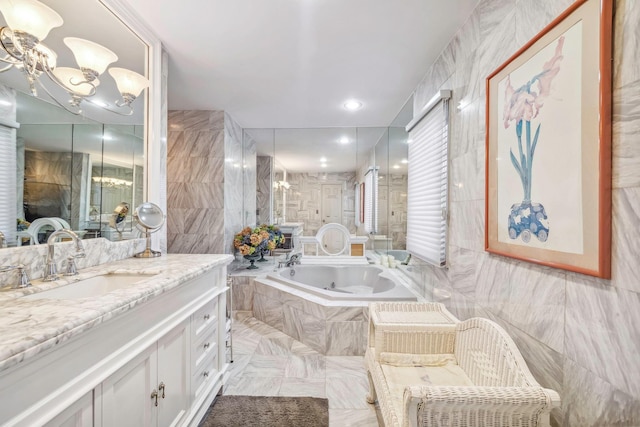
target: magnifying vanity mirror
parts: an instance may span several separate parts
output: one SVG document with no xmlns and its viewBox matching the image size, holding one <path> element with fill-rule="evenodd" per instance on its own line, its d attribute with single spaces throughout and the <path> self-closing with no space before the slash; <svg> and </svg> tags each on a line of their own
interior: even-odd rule
<svg viewBox="0 0 640 427">
<path fill-rule="evenodd" d="M 117 111 L 116 100 L 122 105 L 123 99 L 111 69 L 124 68 L 145 76 L 149 67 L 149 46 L 113 12 L 110 1 L 90 0 L 82 3 L 82 13 L 78 13 L 77 4 L 63 0 L 45 0 L 46 5 L 60 15 L 63 23 L 49 32 L 43 42 L 56 56 L 57 67 L 81 67 L 65 38 L 70 37 L 87 39 L 112 51 L 118 57 L 98 78 L 94 95 L 79 103 L 82 114 L 73 114 L 60 106 L 47 95 L 48 90 L 64 104 L 73 97 L 43 73 L 35 84 L 38 96 L 32 96 L 30 85 L 21 70 L 13 68 L 0 73 L 0 195 L 0 231 L 5 235 L 8 246 L 43 243 L 52 229 L 42 228 L 34 239 L 26 232 L 33 221 L 43 218 L 62 219 L 73 230 L 87 238 L 98 237 L 116 240 L 137 237 L 130 214 L 113 224 L 114 213 L 123 206 L 137 206 L 144 200 L 145 153 L 148 93 L 144 92 L 132 101 L 129 108 L 120 109 L 121 113 L 130 115 L 115 114 L 98 106 L 101 100 Z M 7 25 L 4 15 L 0 15 L 0 28 Z M 40 83 L 48 87 L 45 91 Z"/>
<path fill-rule="evenodd" d="M 157 204 L 146 202 L 138 206 L 133 213 L 134 220 L 136 221 L 136 226 L 145 233 L 146 239 L 146 249 L 142 252 L 135 254 L 135 257 L 144 258 L 158 257 L 162 253 L 151 249 L 151 233 L 159 230 L 164 223 L 166 218 L 161 208 Z"/>
</svg>

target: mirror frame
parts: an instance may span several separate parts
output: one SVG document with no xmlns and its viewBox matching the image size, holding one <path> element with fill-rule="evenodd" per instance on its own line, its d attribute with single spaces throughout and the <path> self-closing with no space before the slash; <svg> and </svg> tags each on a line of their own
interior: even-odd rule
<svg viewBox="0 0 640 427">
<path fill-rule="evenodd" d="M 148 89 L 144 91 L 146 112 L 144 123 L 145 168 L 144 179 L 144 201 L 149 201 L 158 204 L 162 210 L 166 213 L 166 184 L 162 184 L 166 179 L 166 135 L 167 131 L 166 80 L 166 73 L 164 73 L 162 44 L 159 38 L 151 31 L 147 25 L 131 8 L 124 0 L 97 0 L 113 13 L 115 17 L 119 19 L 147 45 L 147 52 L 145 60 L 145 71 L 150 83 Z M 154 234 L 154 240 L 158 240 L 162 251 L 166 253 L 166 222 L 159 231 Z"/>
</svg>

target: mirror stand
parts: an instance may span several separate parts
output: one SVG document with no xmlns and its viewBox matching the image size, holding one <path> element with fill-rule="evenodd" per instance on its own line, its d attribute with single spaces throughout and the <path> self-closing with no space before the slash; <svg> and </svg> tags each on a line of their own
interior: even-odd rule
<svg viewBox="0 0 640 427">
<path fill-rule="evenodd" d="M 136 226 L 144 232 L 146 236 L 146 249 L 142 252 L 135 254 L 134 257 L 143 258 L 152 258 L 161 256 L 161 252 L 152 250 L 151 247 L 151 233 L 159 230 L 164 223 L 165 217 L 160 207 L 154 203 L 146 202 L 136 208 L 133 215 L 136 222 Z M 143 231 L 141 227 L 145 228 Z"/>
<path fill-rule="evenodd" d="M 144 251 L 139 253 L 135 253 L 134 257 L 141 258 L 152 258 L 161 256 L 161 252 L 160 251 L 156 251 L 151 249 L 151 232 L 147 230 L 146 232 L 145 230 L 146 238 L 146 247 Z"/>
</svg>

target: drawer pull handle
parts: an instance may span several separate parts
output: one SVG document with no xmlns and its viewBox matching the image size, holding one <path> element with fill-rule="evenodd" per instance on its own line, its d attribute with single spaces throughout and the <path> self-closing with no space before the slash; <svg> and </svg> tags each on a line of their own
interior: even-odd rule
<svg viewBox="0 0 640 427">
<path fill-rule="evenodd" d="M 208 342 L 204 344 L 204 348 L 205 350 L 209 348 L 210 347 L 210 343 Z"/>
<path fill-rule="evenodd" d="M 157 407 L 158 405 L 158 392 L 154 389 L 151 394 L 151 399 L 154 399 L 155 401 L 154 405 Z"/>
<path fill-rule="evenodd" d="M 209 314 L 205 314 L 204 316 L 204 320 L 208 320 L 210 319 L 210 315 Z"/>
<path fill-rule="evenodd" d="M 159 385 L 158 389 L 162 392 L 161 398 L 165 399 L 165 385 L 162 381 Z"/>
<path fill-rule="evenodd" d="M 209 371 L 205 371 L 204 370 L 203 375 L 205 378 L 209 376 Z"/>
</svg>

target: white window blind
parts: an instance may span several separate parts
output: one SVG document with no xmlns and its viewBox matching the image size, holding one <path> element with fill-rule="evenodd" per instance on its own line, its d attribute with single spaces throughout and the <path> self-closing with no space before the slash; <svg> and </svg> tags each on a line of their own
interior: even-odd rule
<svg viewBox="0 0 640 427">
<path fill-rule="evenodd" d="M 449 91 L 443 91 L 431 100 L 423 110 L 423 115 L 416 118 L 406 127 L 412 141 L 409 145 L 407 235 L 407 250 L 421 259 L 437 266 L 445 266 L 446 260 L 448 174 L 448 107 Z"/>
<path fill-rule="evenodd" d="M 370 233 L 377 233 L 377 208 L 376 204 L 378 189 L 377 169 L 372 166 L 365 175 L 364 202 L 364 224 L 365 232 Z"/>
<path fill-rule="evenodd" d="M 15 129 L 0 124 L 0 166 L 0 201 L 0 230 L 4 234 L 8 244 L 15 244 L 16 238 L 16 220 L 17 216 L 16 197 L 16 150 Z"/>
</svg>

